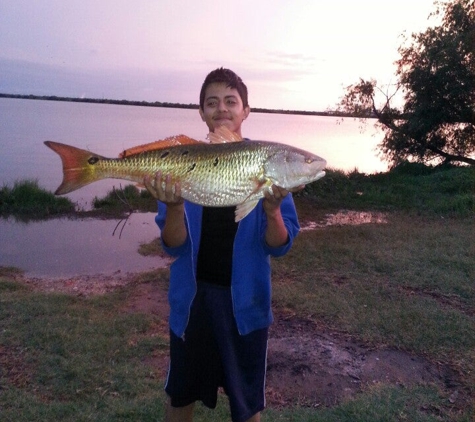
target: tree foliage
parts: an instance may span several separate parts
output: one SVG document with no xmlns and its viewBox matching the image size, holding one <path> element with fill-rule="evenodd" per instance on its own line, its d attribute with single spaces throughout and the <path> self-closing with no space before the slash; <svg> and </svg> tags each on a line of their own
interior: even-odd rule
<svg viewBox="0 0 475 422">
<path fill-rule="evenodd" d="M 473 155 L 475 151 L 475 7 L 474 0 L 453 0 L 452 2 L 436 3 L 436 11 L 430 16 L 442 16 L 440 25 L 428 28 L 425 32 L 413 34 L 409 42 L 399 48 L 400 59 L 396 63 L 398 80 L 392 96 L 378 87 L 377 81 L 361 79 L 359 83 L 349 86 L 339 105 L 339 111 L 349 113 L 361 118 L 376 117 L 379 126 L 383 129 L 385 135 L 380 147 L 385 157 L 395 165 L 405 160 L 421 162 L 445 162 L 456 161 L 475 165 Z M 401 92 L 404 100 L 402 107 L 393 106 L 395 94 Z"/>
</svg>

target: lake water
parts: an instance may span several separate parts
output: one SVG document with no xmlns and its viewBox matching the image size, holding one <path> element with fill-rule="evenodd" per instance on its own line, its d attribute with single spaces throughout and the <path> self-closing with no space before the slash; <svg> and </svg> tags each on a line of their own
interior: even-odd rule
<svg viewBox="0 0 475 422">
<path fill-rule="evenodd" d="M 106 156 L 115 157 L 125 148 L 179 134 L 202 140 L 206 139 L 207 129 L 196 110 L 145 107 L 0 98 L 0 184 L 10 186 L 18 179 L 36 179 L 41 187 L 54 191 L 63 179 L 60 158 L 43 144 L 46 139 L 73 145 Z M 111 235 L 116 222 L 85 219 L 81 220 L 57 219 L 51 221 L 20 224 L 11 219 L 0 219 L 0 264 L 23 268 L 29 276 L 45 277 L 120 271 L 137 271 L 163 265 L 163 260 L 141 257 L 136 251 L 139 243 L 148 242 L 158 235 L 152 215 L 135 215 L 128 222 L 121 239 Z M 359 122 L 349 118 L 340 123 L 338 118 L 328 117 L 251 113 L 243 126 L 243 135 L 249 138 L 281 142 L 310 151 L 326 159 L 329 167 L 371 173 L 387 170 L 387 165 L 377 157 L 376 147 L 383 135 L 369 123 L 365 131 L 361 131 Z M 95 196 L 102 196 L 115 186 L 119 187 L 124 181 L 104 180 L 66 195 L 85 209 Z"/>
</svg>

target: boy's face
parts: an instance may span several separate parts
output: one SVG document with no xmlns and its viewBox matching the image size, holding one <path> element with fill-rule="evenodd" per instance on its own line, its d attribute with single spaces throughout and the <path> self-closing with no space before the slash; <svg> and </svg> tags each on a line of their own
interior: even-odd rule
<svg viewBox="0 0 475 422">
<path fill-rule="evenodd" d="M 203 108 L 199 110 L 201 118 L 206 123 L 211 133 L 219 126 L 223 125 L 237 134 L 241 135 L 241 124 L 247 117 L 250 111 L 250 107 L 244 107 L 240 96 L 237 90 L 226 86 L 224 83 L 212 83 L 206 88 Z"/>
</svg>

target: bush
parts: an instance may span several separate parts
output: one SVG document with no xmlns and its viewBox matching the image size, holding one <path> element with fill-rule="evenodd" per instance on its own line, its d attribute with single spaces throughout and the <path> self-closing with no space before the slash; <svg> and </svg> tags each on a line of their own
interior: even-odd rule
<svg viewBox="0 0 475 422">
<path fill-rule="evenodd" d="M 139 190 L 135 185 L 128 185 L 119 190 L 114 189 L 108 193 L 105 197 L 101 198 L 94 197 L 93 206 L 96 209 L 100 209 L 106 211 L 131 210 L 135 210 L 155 212 L 157 208 L 156 202 L 147 190 Z"/>
<path fill-rule="evenodd" d="M 302 192 L 296 195 L 314 199 L 318 202 L 319 208 L 370 209 L 411 211 L 444 215 L 455 215 L 466 216 L 474 214 L 474 200 L 473 189 L 475 185 L 475 170 L 471 167 L 444 166 L 430 167 L 415 163 L 404 163 L 386 173 L 372 174 L 368 175 L 354 171 L 345 173 L 337 170 L 329 169 L 326 176 L 322 179 L 308 185 Z"/>
<path fill-rule="evenodd" d="M 52 193 L 38 186 L 38 182 L 34 180 L 15 181 L 13 189 L 5 185 L 0 190 L 0 215 L 5 216 L 14 215 L 22 217 L 28 216 L 30 218 L 44 218 L 53 215 L 68 213 L 74 211 L 74 205 L 68 198 L 62 197 L 57 197 Z"/>
</svg>

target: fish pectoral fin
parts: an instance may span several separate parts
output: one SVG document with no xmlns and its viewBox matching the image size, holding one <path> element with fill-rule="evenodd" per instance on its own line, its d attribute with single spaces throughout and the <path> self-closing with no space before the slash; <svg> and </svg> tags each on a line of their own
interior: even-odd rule
<svg viewBox="0 0 475 422">
<path fill-rule="evenodd" d="M 233 132 L 225 126 L 218 126 L 214 132 L 210 132 L 207 137 L 211 144 L 229 143 L 234 142 L 239 142 L 243 140 L 241 136 L 234 132 Z"/>
<path fill-rule="evenodd" d="M 158 140 L 150 143 L 140 145 L 124 150 L 120 155 L 119 153 L 119 158 L 125 158 L 135 154 L 141 153 L 149 151 L 172 147 L 174 146 L 195 144 L 203 142 L 196 140 L 191 138 L 185 135 L 177 135 L 166 138 L 162 140 Z"/>
<path fill-rule="evenodd" d="M 257 194 L 260 191 L 264 191 L 269 190 L 273 194 L 271 187 L 273 182 L 269 179 L 256 179 L 256 187 L 248 196 L 243 202 L 236 207 L 235 216 L 235 221 L 238 222 L 249 214 L 255 207 L 259 201 L 260 197 L 250 200 L 250 198 Z"/>
<path fill-rule="evenodd" d="M 238 222 L 248 215 L 256 206 L 259 201 L 259 199 L 255 199 L 255 200 L 244 202 L 240 204 L 236 207 L 235 214 L 235 222 Z"/>
<path fill-rule="evenodd" d="M 256 178 L 255 180 L 256 186 L 254 190 L 248 195 L 242 203 L 248 202 L 251 197 L 255 195 L 260 191 L 270 190 L 272 194 L 272 190 L 269 188 L 272 186 L 272 182 L 270 179 L 262 178 Z"/>
</svg>

